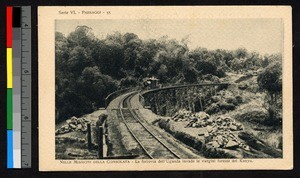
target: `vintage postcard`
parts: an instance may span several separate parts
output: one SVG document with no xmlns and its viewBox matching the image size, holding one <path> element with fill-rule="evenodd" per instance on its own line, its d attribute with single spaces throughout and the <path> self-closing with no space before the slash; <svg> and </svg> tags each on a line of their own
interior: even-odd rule
<svg viewBox="0 0 300 178">
<path fill-rule="evenodd" d="M 98 171 L 187 170 L 284 170 L 293 169 L 292 44 L 292 24 L 291 7 L 287 6 L 117 6 L 87 6 L 75 7 L 38 7 L 39 97 L 39 171 Z"/>
</svg>

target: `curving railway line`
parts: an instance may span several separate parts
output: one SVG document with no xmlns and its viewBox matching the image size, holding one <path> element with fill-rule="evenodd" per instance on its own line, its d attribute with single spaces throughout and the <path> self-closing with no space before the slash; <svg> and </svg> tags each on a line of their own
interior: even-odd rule
<svg viewBox="0 0 300 178">
<path fill-rule="evenodd" d="M 126 131 L 123 130 L 124 134 L 124 143 L 127 144 L 128 142 L 128 138 L 126 134 L 130 135 L 133 142 L 135 142 L 140 148 L 140 153 L 142 158 L 157 159 L 183 159 L 204 158 L 204 156 L 199 152 L 175 139 L 167 133 L 160 131 L 152 125 L 146 121 L 148 116 L 144 117 L 140 112 L 143 107 L 139 101 L 138 95 L 143 95 L 150 92 L 154 92 L 162 90 L 167 90 L 182 89 L 188 87 L 200 87 L 209 86 L 213 87 L 223 85 L 229 85 L 229 83 L 203 83 L 201 84 L 179 85 L 140 91 L 140 88 L 131 89 L 127 89 L 115 92 L 109 95 L 106 99 L 106 109 L 118 118 L 114 121 L 117 123 L 112 122 L 113 128 L 117 124 L 119 119 L 123 123 L 124 123 Z M 112 133 L 112 140 L 120 139 L 120 135 L 118 138 Z M 120 146 L 115 150 L 121 149 L 125 149 Z M 128 146 L 130 147 L 130 143 Z"/>
<path fill-rule="evenodd" d="M 134 92 L 123 98 L 119 104 L 119 106 L 118 115 L 121 117 L 127 128 L 131 134 L 141 147 L 144 152 L 149 158 L 154 159 L 181 159 L 181 158 L 178 153 L 175 152 L 176 148 L 171 148 L 164 143 L 160 137 L 160 135 L 158 135 L 143 123 L 142 122 L 137 115 L 133 108 L 132 110 L 130 100 L 137 92 Z"/>
</svg>

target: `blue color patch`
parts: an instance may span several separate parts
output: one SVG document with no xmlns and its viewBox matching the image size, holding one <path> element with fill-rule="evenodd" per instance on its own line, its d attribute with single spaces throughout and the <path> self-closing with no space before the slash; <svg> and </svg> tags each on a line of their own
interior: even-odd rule
<svg viewBox="0 0 300 178">
<path fill-rule="evenodd" d="M 13 131 L 11 130 L 7 130 L 7 168 L 13 168 Z"/>
</svg>

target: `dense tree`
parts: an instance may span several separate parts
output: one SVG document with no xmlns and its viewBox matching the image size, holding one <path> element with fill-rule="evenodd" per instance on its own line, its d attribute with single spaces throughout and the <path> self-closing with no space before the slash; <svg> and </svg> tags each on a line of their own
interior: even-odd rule
<svg viewBox="0 0 300 178">
<path fill-rule="evenodd" d="M 196 83 L 197 81 L 198 72 L 195 68 L 189 67 L 185 67 L 184 71 L 183 72 L 184 78 L 186 82 L 191 83 Z"/>
<path fill-rule="evenodd" d="M 209 61 L 204 60 L 200 60 L 198 61 L 197 62 L 195 67 L 202 75 L 211 74 L 216 75 L 217 73 L 217 66 L 213 64 L 213 63 L 208 60 Z"/>
<path fill-rule="evenodd" d="M 241 59 L 245 59 L 246 58 L 248 54 L 247 49 L 246 49 L 242 47 L 243 48 L 237 48 L 239 49 L 235 50 L 234 54 L 236 58 Z"/>
<path fill-rule="evenodd" d="M 270 120 L 274 121 L 277 119 L 278 115 L 278 99 L 282 92 L 282 73 L 281 64 L 278 62 L 274 62 L 269 65 L 262 73 L 260 73 L 257 79 L 259 87 L 267 93 L 266 102 L 267 100 L 267 109 L 269 113 L 269 116 Z"/>
<path fill-rule="evenodd" d="M 86 26 L 77 26 L 74 32 L 71 32 L 68 36 L 68 41 L 71 47 L 81 46 L 85 48 L 89 48 L 95 39 L 95 37 L 93 33 L 91 28 Z"/>
<path fill-rule="evenodd" d="M 95 37 L 92 29 L 86 26 L 78 26 L 71 33 L 66 36 L 56 31 L 55 38 L 55 68 L 56 106 L 57 118 L 63 120 L 73 115 L 78 116 L 84 114 L 104 105 L 104 99 L 106 95 L 118 89 L 137 86 L 142 83 L 144 77 L 157 77 L 161 83 L 165 84 L 194 83 L 200 82 L 204 80 L 213 82 L 220 81 L 219 78 L 227 76 L 225 72 L 242 72 L 250 70 L 256 70 L 272 63 L 281 61 L 281 55 L 272 55 L 264 56 L 264 60 L 258 53 L 249 53 L 245 48 L 241 48 L 231 51 L 222 49 L 212 50 L 199 47 L 193 50 L 188 49 L 188 36 L 180 41 L 170 39 L 166 36 L 156 39 L 141 40 L 135 33 L 127 33 L 123 34 L 116 32 L 101 39 Z M 274 96 L 274 93 L 268 91 L 267 87 L 261 87 L 266 91 Z M 264 77 L 260 77 L 260 82 L 265 81 Z"/>
</svg>

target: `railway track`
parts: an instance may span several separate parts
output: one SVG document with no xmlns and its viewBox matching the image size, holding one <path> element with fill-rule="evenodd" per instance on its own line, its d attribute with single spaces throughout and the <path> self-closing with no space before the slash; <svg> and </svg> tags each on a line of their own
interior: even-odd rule
<svg viewBox="0 0 300 178">
<path fill-rule="evenodd" d="M 152 131 L 143 124 L 139 118 L 136 113 L 131 107 L 130 100 L 135 93 L 136 95 L 136 92 L 134 92 L 123 98 L 121 102 L 119 104 L 119 114 L 117 114 L 121 117 L 127 128 L 131 134 L 141 147 L 142 149 L 149 158 L 154 159 L 180 159 L 180 156 L 176 153 L 164 143 L 163 143 L 159 137 L 159 135 L 155 135 Z"/>
</svg>

